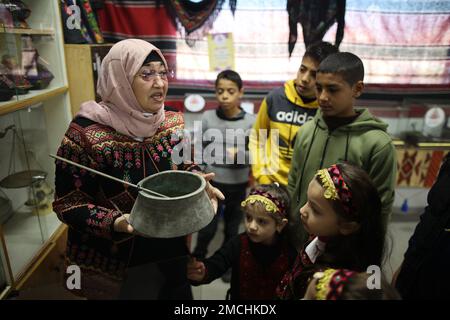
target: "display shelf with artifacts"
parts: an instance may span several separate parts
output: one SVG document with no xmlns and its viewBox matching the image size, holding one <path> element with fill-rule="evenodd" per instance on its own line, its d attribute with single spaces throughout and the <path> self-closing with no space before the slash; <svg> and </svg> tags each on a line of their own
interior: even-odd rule
<svg viewBox="0 0 450 320">
<path fill-rule="evenodd" d="M 8 250 L 11 267 L 15 280 L 19 279 L 26 271 L 28 264 L 34 259 L 36 254 L 61 224 L 53 212 L 51 204 L 53 199 L 54 163 L 48 158 L 49 153 L 55 152 L 64 133 L 65 128 L 70 120 L 67 101 L 65 102 L 66 108 L 59 107 L 68 98 L 61 96 L 0 117 L 0 149 L 5 156 L 0 159 L 0 186 L 2 197 L 9 206 L 7 212 L 1 215 L 4 236 Z"/>
<path fill-rule="evenodd" d="M 0 296 L 4 287 L 10 286 L 9 292 L 17 297 L 18 290 L 25 290 L 30 283 L 37 283 L 33 274 L 39 270 L 40 284 L 45 283 L 44 269 L 54 278 L 53 270 L 38 268 L 38 265 L 48 265 L 47 260 L 54 256 L 58 256 L 57 263 L 61 263 L 61 253 L 53 254 L 55 245 L 63 235 L 63 226 L 51 208 L 54 195 L 54 161 L 47 155 L 55 153 L 60 144 L 71 118 L 59 4 L 59 0 L 19 1 L 0 1 L 0 155 L 0 236 L 4 250 L 0 252 L 2 269 L 11 279 L 5 282 L 0 276 Z"/>
<path fill-rule="evenodd" d="M 64 58 L 64 51 L 62 43 L 62 32 L 58 0 L 47 0 L 33 1 L 1 1 L 0 6 L 0 115 L 15 111 L 32 104 L 44 101 L 52 97 L 65 93 L 68 89 Z"/>
</svg>

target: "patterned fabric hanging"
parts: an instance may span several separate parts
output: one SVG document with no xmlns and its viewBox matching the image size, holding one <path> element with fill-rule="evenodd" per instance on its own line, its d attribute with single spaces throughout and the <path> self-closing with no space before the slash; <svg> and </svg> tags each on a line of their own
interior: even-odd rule
<svg viewBox="0 0 450 320">
<path fill-rule="evenodd" d="M 233 15 L 234 16 L 236 9 L 237 4 L 237 0 L 229 0 L 230 9 Z"/>
<path fill-rule="evenodd" d="M 225 0 L 216 0 L 195 2 L 187 0 L 170 0 L 165 2 L 167 8 L 172 15 L 174 20 L 184 28 L 187 36 L 191 35 L 195 31 L 201 35 L 202 35 L 211 29 L 214 21 L 220 12 L 220 11 Z M 186 37 L 187 41 L 191 39 Z"/>
<path fill-rule="evenodd" d="M 443 150 L 420 150 L 397 149 L 398 169 L 397 186 L 402 187 L 409 187 L 430 188 L 433 184 L 437 176 L 441 164 L 446 152 Z"/>
<path fill-rule="evenodd" d="M 90 32 L 95 40 L 95 43 L 100 44 L 104 43 L 104 39 L 97 22 L 97 19 L 92 8 L 89 0 L 82 0 L 81 4 L 81 8 L 82 12 L 87 24 L 89 32 Z"/>
<path fill-rule="evenodd" d="M 297 23 L 301 23 L 305 47 L 311 44 L 322 40 L 329 28 L 336 22 L 338 23 L 336 34 L 335 44 L 338 48 L 344 36 L 345 16 L 345 12 L 346 0 L 287 0 L 287 9 L 289 17 L 289 40 L 288 44 L 289 52 L 289 57 L 292 54 L 298 37 L 297 30 Z"/>
<path fill-rule="evenodd" d="M 70 43 L 81 44 L 79 43 L 99 44 L 104 43 L 104 39 L 97 22 L 97 19 L 91 5 L 89 0 L 81 0 L 77 1 L 71 0 L 64 0 L 61 4 L 61 14 L 63 23 L 64 37 L 66 43 Z"/>
</svg>

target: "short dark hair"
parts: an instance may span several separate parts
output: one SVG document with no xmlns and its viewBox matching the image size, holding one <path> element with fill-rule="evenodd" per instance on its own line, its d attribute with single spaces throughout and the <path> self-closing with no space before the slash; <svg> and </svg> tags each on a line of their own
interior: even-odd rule
<svg viewBox="0 0 450 320">
<path fill-rule="evenodd" d="M 362 62 L 360 58 L 354 54 L 349 52 L 339 52 L 329 56 L 322 61 L 319 66 L 317 72 L 320 73 L 328 73 L 339 74 L 351 87 L 359 81 L 363 81 L 364 77 L 364 67 Z"/>
<path fill-rule="evenodd" d="M 338 48 L 330 43 L 328 42 L 321 41 L 312 44 L 307 47 L 305 52 L 304 57 L 309 57 L 316 61 L 319 65 L 322 61 L 330 55 L 339 52 Z"/>
<path fill-rule="evenodd" d="M 218 74 L 215 82 L 215 86 L 217 89 L 218 84 L 221 79 L 225 79 L 233 82 L 238 86 L 239 90 L 241 90 L 243 86 L 243 83 L 241 78 L 239 74 L 236 72 L 232 70 L 224 70 Z"/>
</svg>

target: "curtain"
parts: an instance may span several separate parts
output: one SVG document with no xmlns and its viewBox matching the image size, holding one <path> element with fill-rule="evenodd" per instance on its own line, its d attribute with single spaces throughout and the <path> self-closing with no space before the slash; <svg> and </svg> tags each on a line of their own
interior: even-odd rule
<svg viewBox="0 0 450 320">
<path fill-rule="evenodd" d="M 450 81 L 450 1 L 418 0 L 346 0 L 344 37 L 340 45 L 340 50 L 353 52 L 362 58 L 366 71 L 365 82 L 373 85 L 378 84 L 382 87 L 412 85 L 426 85 L 448 88 Z M 232 1 L 235 6 L 234 16 L 230 9 L 230 1 L 226 0 L 209 33 L 232 32 L 235 50 L 235 68 L 241 75 L 247 88 L 270 88 L 288 79 L 294 78 L 299 67 L 305 48 L 303 41 L 298 40 L 290 58 L 288 49 L 289 31 L 289 18 L 286 8 L 287 0 L 246 0 Z M 175 26 L 167 11 L 163 6 L 157 8 L 156 1 L 105 1 L 105 7 L 99 17 L 101 29 L 106 39 L 120 39 L 133 36 L 142 38 L 154 43 L 163 50 L 177 70 L 175 85 L 212 86 L 217 73 L 209 71 L 208 49 L 206 35 L 200 35 L 191 46 L 186 43 L 184 36 Z M 334 43 L 336 38 L 337 22 L 324 35 L 324 40 Z M 303 39 L 302 28 L 298 23 L 298 39 Z"/>
<path fill-rule="evenodd" d="M 353 52 L 362 58 L 366 72 L 366 83 L 398 84 L 446 85 L 450 84 L 450 1 L 416 0 L 399 1 L 391 0 L 347 0 L 347 6 L 345 34 L 340 50 Z"/>
</svg>

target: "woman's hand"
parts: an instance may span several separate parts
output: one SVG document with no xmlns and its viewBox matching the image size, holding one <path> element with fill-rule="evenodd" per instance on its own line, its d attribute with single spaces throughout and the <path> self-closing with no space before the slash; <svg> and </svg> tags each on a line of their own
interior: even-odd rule
<svg viewBox="0 0 450 320">
<path fill-rule="evenodd" d="M 218 189 L 212 186 L 209 181 L 210 181 L 214 178 L 215 174 L 216 173 L 209 173 L 207 174 L 199 173 L 205 179 L 207 183 L 206 187 L 206 191 L 215 211 L 213 212 L 217 213 L 218 205 L 218 199 L 223 200 L 226 198 L 225 197 L 222 192 Z"/>
<path fill-rule="evenodd" d="M 130 225 L 128 221 L 130 214 L 123 214 L 123 215 L 117 218 L 114 222 L 114 227 L 113 227 L 115 232 L 129 233 L 132 234 L 134 233 L 134 228 Z"/>
<path fill-rule="evenodd" d="M 200 261 L 198 261 L 194 258 L 191 258 L 187 265 L 187 278 L 190 280 L 199 282 L 203 280 L 206 274 L 206 269 L 204 263 Z"/>
</svg>

